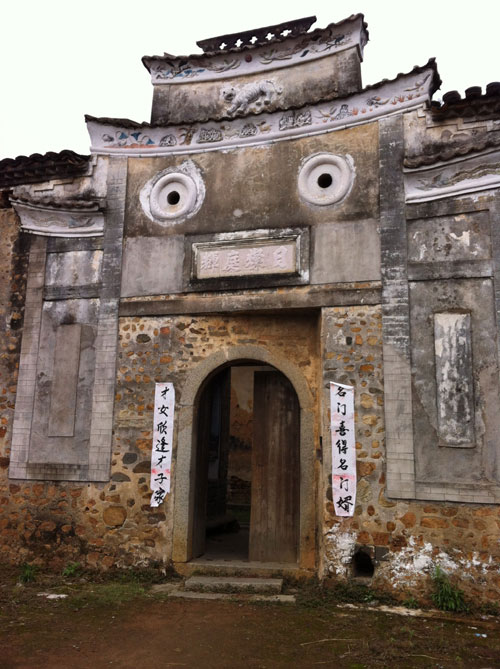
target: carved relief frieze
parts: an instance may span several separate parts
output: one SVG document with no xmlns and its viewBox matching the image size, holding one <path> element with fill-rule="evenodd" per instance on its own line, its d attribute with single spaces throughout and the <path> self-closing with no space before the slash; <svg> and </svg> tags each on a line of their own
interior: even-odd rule
<svg viewBox="0 0 500 669">
<path fill-rule="evenodd" d="M 236 116 L 228 120 L 167 126 L 135 125 L 128 127 L 110 125 L 109 121 L 101 121 L 92 117 L 87 117 L 87 124 L 92 143 L 91 150 L 97 154 L 154 155 L 190 153 L 208 149 L 231 148 L 326 132 L 368 122 L 389 114 L 425 106 L 430 101 L 434 72 L 430 64 L 427 69 L 401 76 L 374 89 L 364 91 L 338 101 L 319 103 L 292 110 L 260 113 L 250 118 L 238 118 L 239 113 L 251 113 L 251 109 L 259 100 L 265 108 L 265 100 L 279 95 L 279 88 L 274 87 L 269 80 L 257 83 L 251 91 L 246 87 L 225 89 L 228 96 L 228 112 Z"/>
<path fill-rule="evenodd" d="M 242 86 L 234 85 L 230 85 L 222 88 L 221 95 L 224 101 L 228 103 L 227 114 L 231 116 L 236 115 L 242 115 L 251 111 L 255 112 L 260 111 L 271 105 L 275 98 L 282 94 L 283 90 L 282 87 L 276 85 L 273 80 L 266 79 L 258 82 L 253 82 Z"/>
</svg>

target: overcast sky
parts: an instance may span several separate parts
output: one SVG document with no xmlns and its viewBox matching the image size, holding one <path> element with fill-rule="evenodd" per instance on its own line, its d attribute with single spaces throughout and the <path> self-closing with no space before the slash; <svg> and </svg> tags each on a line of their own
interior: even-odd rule
<svg viewBox="0 0 500 669">
<path fill-rule="evenodd" d="M 424 65 L 431 56 L 436 57 L 443 84 L 435 98 L 454 88 L 463 93 L 466 87 L 500 80 L 499 38 L 500 4 L 499 0 L 475 0 L 466 4 L 453 0 L 359 0 L 314 0 L 310 2 L 255 0 L 246 3 L 233 0 L 140 0 L 5 0 L 1 5 L 0 73 L 2 82 L 0 112 L 0 158 L 68 148 L 81 153 L 88 153 L 89 141 L 83 117 L 86 112 L 95 116 L 126 117 L 138 121 L 149 120 L 152 91 L 149 75 L 141 62 L 141 56 L 168 53 L 179 55 L 197 52 L 196 40 L 274 24 L 314 14 L 318 20 L 314 27 L 324 27 L 359 12 L 364 13 L 370 35 L 362 67 L 364 86 L 409 70 L 415 65 Z"/>
</svg>

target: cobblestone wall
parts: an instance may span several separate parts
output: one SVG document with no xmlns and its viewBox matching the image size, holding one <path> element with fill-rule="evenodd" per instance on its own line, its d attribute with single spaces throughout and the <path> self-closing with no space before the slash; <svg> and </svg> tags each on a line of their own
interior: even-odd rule
<svg viewBox="0 0 500 669">
<path fill-rule="evenodd" d="M 171 551 L 173 494 L 160 509 L 151 509 L 149 482 L 154 382 L 172 380 L 176 385 L 179 400 L 187 374 L 214 351 L 241 344 L 260 345 L 294 362 L 301 369 L 319 409 L 320 354 L 317 347 L 320 337 L 317 317 L 204 316 L 159 318 L 122 318 L 120 328 L 111 481 L 103 484 L 52 483 L 9 481 L 4 466 L 0 486 L 1 559 L 17 562 L 32 560 L 58 568 L 72 560 L 103 569 L 115 566 L 144 566 L 168 562 Z M 386 498 L 381 330 L 380 307 L 325 308 L 322 321 L 323 403 L 328 408 L 327 383 L 332 380 L 355 385 L 358 476 L 357 501 L 354 518 L 336 518 L 331 498 L 331 460 L 328 427 L 328 410 L 324 410 L 323 431 L 322 523 L 320 545 L 321 574 L 330 579 L 347 578 L 352 572 L 352 555 L 361 548 L 376 560 L 374 583 L 402 596 L 427 593 L 434 566 L 439 563 L 470 594 L 495 601 L 500 596 L 499 537 L 500 511 L 494 506 L 396 501 Z M 4 403 L 1 416 L 4 421 L 2 468 L 8 460 L 8 431 L 15 390 L 15 368 L 7 366 L 4 350 L 1 365 Z M 6 344 L 17 342 L 14 330 Z M 319 430 L 313 442 L 319 442 Z"/>
<path fill-rule="evenodd" d="M 5 476 L 9 465 L 10 445 L 15 400 L 17 376 L 24 310 L 24 302 L 29 242 L 29 236 L 19 234 L 19 220 L 12 209 L 0 209 L 0 229 L 2 233 L 0 237 L 0 472 Z"/>
<path fill-rule="evenodd" d="M 173 495 L 158 509 L 151 509 L 149 481 L 152 434 L 154 385 L 156 381 L 174 381 L 180 399 L 186 375 L 196 364 L 215 351 L 237 344 L 261 345 L 294 362 L 301 369 L 313 395 L 317 397 L 318 362 L 317 343 L 317 317 L 311 316 L 294 318 L 257 316 L 216 317 L 128 318 L 120 320 L 119 349 L 115 410 L 115 427 L 110 482 L 106 484 L 49 483 L 9 481 L 5 478 L 0 485 L 0 528 L 4 558 L 16 562 L 34 560 L 57 568 L 70 561 L 78 560 L 90 566 L 105 568 L 113 566 L 145 566 L 168 561 L 171 553 L 172 511 Z"/>
<path fill-rule="evenodd" d="M 326 497 L 324 511 L 324 574 L 344 578 L 352 574 L 352 555 L 362 547 L 376 562 L 374 583 L 387 588 L 403 597 L 410 593 L 420 595 L 427 592 L 435 566 L 439 565 L 469 593 L 483 599 L 498 600 L 500 593 L 500 551 L 499 542 L 500 510 L 495 506 L 397 501 L 386 498 L 381 325 L 380 307 L 352 307 L 325 309 L 322 332 L 324 376 L 326 382 L 334 380 L 355 386 L 357 469 L 358 478 L 356 514 L 351 518 L 343 519 L 334 516 L 329 469 L 325 468 Z"/>
</svg>

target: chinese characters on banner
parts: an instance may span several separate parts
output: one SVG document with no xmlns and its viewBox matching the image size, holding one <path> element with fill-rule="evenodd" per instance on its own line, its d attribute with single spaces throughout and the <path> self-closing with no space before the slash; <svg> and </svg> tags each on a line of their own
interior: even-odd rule
<svg viewBox="0 0 500 669">
<path fill-rule="evenodd" d="M 352 516 L 354 512 L 356 492 L 356 458 L 354 416 L 354 387 L 331 382 L 330 387 L 332 448 L 332 484 L 333 500 L 336 516 Z"/>
<path fill-rule="evenodd" d="M 166 495 L 170 490 L 171 460 L 173 436 L 173 426 L 175 402 L 175 391 L 172 383 L 156 383 L 155 388 L 154 419 L 153 440 L 151 464 L 151 481 L 150 486 L 153 492 L 150 503 L 150 507 L 158 507 L 164 500 Z"/>
</svg>

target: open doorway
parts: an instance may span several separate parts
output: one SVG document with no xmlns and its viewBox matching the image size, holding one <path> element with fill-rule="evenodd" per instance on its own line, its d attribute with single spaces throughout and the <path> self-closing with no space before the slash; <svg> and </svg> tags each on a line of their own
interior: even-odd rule
<svg viewBox="0 0 500 669">
<path fill-rule="evenodd" d="M 254 362 L 241 362 L 224 368 L 211 377 L 201 393 L 198 408 L 196 479 L 193 527 L 193 557 L 216 561 L 246 561 L 296 563 L 298 558 L 299 528 L 300 450 L 300 410 L 297 396 L 289 379 L 273 367 L 260 365 Z"/>
</svg>

